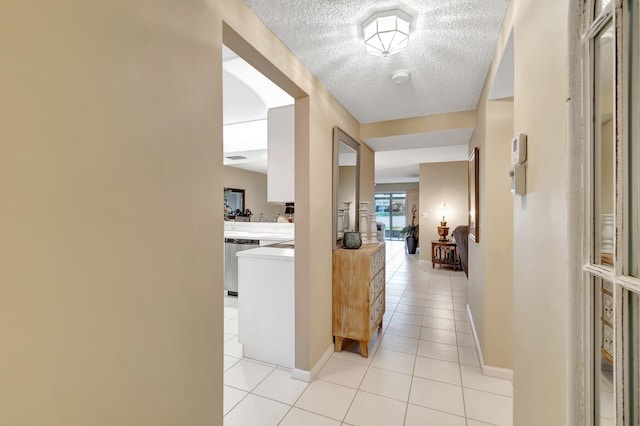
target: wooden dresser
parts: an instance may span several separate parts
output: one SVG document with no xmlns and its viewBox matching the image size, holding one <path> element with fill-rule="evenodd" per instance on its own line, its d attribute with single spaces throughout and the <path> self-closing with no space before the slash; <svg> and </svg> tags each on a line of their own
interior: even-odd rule
<svg viewBox="0 0 640 426">
<path fill-rule="evenodd" d="M 346 338 L 359 341 L 360 345 L 361 357 L 368 357 L 368 342 L 378 326 L 382 328 L 382 320 L 385 310 L 385 243 L 380 243 L 363 245 L 358 249 L 338 249 L 334 251 L 333 258 L 333 334 L 335 338 L 335 351 L 341 352 L 343 339 Z"/>
</svg>

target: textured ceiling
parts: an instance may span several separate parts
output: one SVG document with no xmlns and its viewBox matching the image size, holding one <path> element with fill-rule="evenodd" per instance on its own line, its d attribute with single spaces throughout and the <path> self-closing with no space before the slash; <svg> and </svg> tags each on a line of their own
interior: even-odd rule
<svg viewBox="0 0 640 426">
<path fill-rule="evenodd" d="M 497 38 L 509 0 L 407 0 L 403 1 L 373 0 L 243 0 L 248 6 L 361 123 L 475 109 L 495 50 Z M 360 26 L 374 11 L 397 8 L 413 16 L 412 29 L 407 49 L 389 57 L 375 57 L 365 52 Z M 412 78 L 408 83 L 397 85 L 391 81 L 391 74 L 398 69 L 408 69 Z"/>
<path fill-rule="evenodd" d="M 509 0 L 325 0 L 242 0 L 362 124 L 366 123 L 475 109 L 495 51 L 497 39 Z M 376 152 L 375 183 L 418 182 L 419 163 L 466 160 L 473 127 L 443 131 L 368 139 L 364 141 Z M 262 104 L 267 108 L 291 102 L 280 98 L 272 84 L 226 48 L 223 53 L 225 73 L 225 123 L 253 120 L 265 114 Z M 376 57 L 366 53 L 360 26 L 375 11 L 399 8 L 413 17 L 408 49 L 388 57 Z M 511 39 L 501 62 L 498 74 L 492 83 L 491 98 L 513 97 L 513 43 Z M 263 173 L 266 156 L 265 149 L 235 153 L 249 158 L 226 163 Z M 404 68 L 412 74 L 409 83 L 398 85 L 391 81 L 392 72 Z M 248 106 L 242 104 L 249 99 L 257 101 Z M 236 83 L 243 83 L 246 88 L 240 88 Z M 252 97 L 247 88 L 258 95 Z"/>
</svg>

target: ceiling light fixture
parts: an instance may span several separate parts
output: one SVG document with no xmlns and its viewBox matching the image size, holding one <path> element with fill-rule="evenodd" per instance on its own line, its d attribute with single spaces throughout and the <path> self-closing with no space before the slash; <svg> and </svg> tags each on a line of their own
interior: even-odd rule
<svg viewBox="0 0 640 426">
<path fill-rule="evenodd" d="M 362 24 L 363 33 L 367 52 L 377 56 L 388 56 L 397 52 L 407 47 L 410 28 L 411 16 L 397 9 L 381 11 L 375 13 Z"/>
</svg>

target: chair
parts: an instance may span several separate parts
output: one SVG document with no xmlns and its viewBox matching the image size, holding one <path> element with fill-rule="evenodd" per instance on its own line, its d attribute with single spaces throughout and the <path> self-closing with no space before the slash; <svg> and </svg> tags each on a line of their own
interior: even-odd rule
<svg viewBox="0 0 640 426">
<path fill-rule="evenodd" d="M 454 229 L 452 235 L 455 240 L 458 254 L 460 258 L 463 270 L 466 276 L 468 277 L 468 226 L 464 225 L 460 225 Z"/>
</svg>

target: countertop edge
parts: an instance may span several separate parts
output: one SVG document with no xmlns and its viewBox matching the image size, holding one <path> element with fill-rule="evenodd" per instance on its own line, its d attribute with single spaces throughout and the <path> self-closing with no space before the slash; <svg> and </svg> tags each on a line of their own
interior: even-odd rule
<svg viewBox="0 0 640 426">
<path fill-rule="evenodd" d="M 236 253 L 237 257 L 257 258 L 264 259 L 270 259 L 282 261 L 293 261 L 295 256 L 295 250 L 291 248 L 260 247 L 252 249 L 240 251 Z"/>
</svg>

